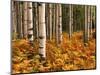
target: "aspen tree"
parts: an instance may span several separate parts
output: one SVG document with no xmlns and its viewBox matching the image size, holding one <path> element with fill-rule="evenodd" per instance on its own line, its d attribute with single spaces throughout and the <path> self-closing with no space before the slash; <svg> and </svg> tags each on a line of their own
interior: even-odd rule
<svg viewBox="0 0 100 75">
<path fill-rule="evenodd" d="M 59 41 L 58 34 L 58 24 L 59 26 L 58 21 L 58 17 L 59 19 L 58 15 L 58 11 L 59 7 L 58 9 L 58 4 L 56 4 L 55 11 L 56 11 L 55 14 L 56 18 L 55 16 L 56 20 L 55 22 L 56 24 L 56 36 L 55 34 L 56 40 L 56 41 L 57 46 Z"/>
<path fill-rule="evenodd" d="M 27 2 L 23 2 L 23 28 L 24 34 L 24 38 L 27 38 L 27 33 L 28 35 L 27 30 L 28 32 L 27 23 L 28 25 L 27 20 Z"/>
<path fill-rule="evenodd" d="M 20 15 L 21 17 L 20 12 L 20 2 L 16 2 L 16 8 L 17 20 L 17 30 L 18 38 L 21 38 L 21 19 Z"/>
<path fill-rule="evenodd" d="M 84 20 L 85 21 L 84 28 L 84 36 L 83 34 L 84 38 L 84 43 L 86 43 L 88 42 L 88 36 L 87 25 L 88 25 L 87 20 L 88 20 L 87 13 L 87 6 L 85 4 L 85 10 L 84 15 L 85 13 Z M 86 44 L 84 44 L 84 45 L 85 45 Z"/>
<path fill-rule="evenodd" d="M 32 2 L 29 2 L 27 3 L 28 7 L 28 13 L 27 11 L 28 16 L 27 14 L 28 20 L 28 37 L 30 42 L 33 42 L 34 37 L 33 36 L 33 19 L 32 6 Z"/>
<path fill-rule="evenodd" d="M 39 54 L 40 54 L 42 58 L 46 58 L 46 31 L 45 18 L 45 3 L 41 3 L 39 7 Z"/>
<path fill-rule="evenodd" d="M 58 4 L 58 9 L 59 7 L 58 12 L 58 36 L 59 42 L 57 43 L 61 44 L 62 38 L 62 9 L 61 4 Z"/>
<path fill-rule="evenodd" d="M 69 38 L 70 40 L 72 36 L 72 32 L 73 20 L 73 5 L 71 3 L 69 6 Z"/>
<path fill-rule="evenodd" d="M 90 34 L 92 37 L 92 11 L 93 13 L 92 9 L 93 11 L 93 6 L 91 6 L 90 9 Z"/>
<path fill-rule="evenodd" d="M 35 19 L 36 27 L 36 37 L 37 39 L 39 35 L 38 32 L 38 25 L 39 27 L 38 20 L 38 7 L 36 2 L 35 4 L 35 17 L 36 21 Z"/>
<path fill-rule="evenodd" d="M 87 33 L 88 37 L 88 41 L 89 39 L 90 35 L 89 37 L 90 33 L 90 6 L 86 6 L 88 7 L 87 13 L 88 11 L 87 15 L 88 13 L 88 19 L 87 17 L 88 22 L 87 29 L 88 35 Z"/>
<path fill-rule="evenodd" d="M 16 32 L 17 34 L 16 27 L 17 26 L 16 19 L 16 14 L 15 3 L 16 2 L 12 1 L 12 16 L 11 14 L 12 18 L 12 26 L 13 38 L 15 41 L 16 37 Z"/>
<path fill-rule="evenodd" d="M 52 4 L 49 4 L 49 15 L 48 13 L 49 17 L 49 38 L 51 41 L 52 37 Z"/>
<path fill-rule="evenodd" d="M 48 5 L 50 4 L 45 4 L 46 7 L 45 8 L 46 12 L 45 10 L 45 17 L 46 21 L 45 19 L 46 25 L 46 38 L 49 39 L 49 15 L 48 17 L 49 13 L 49 6 Z"/>
</svg>

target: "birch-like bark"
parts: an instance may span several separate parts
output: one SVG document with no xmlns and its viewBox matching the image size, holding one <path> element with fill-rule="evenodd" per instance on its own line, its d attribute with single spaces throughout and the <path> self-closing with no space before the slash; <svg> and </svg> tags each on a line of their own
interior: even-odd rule
<svg viewBox="0 0 100 75">
<path fill-rule="evenodd" d="M 49 39 L 49 15 L 48 17 L 49 13 L 49 8 L 48 4 L 45 4 L 46 7 L 45 8 L 46 12 L 45 10 L 45 14 L 46 20 L 45 19 L 46 25 L 46 38 Z"/>
<path fill-rule="evenodd" d="M 87 27 L 88 35 L 87 33 L 88 37 L 88 41 L 89 39 L 90 35 L 89 37 L 90 33 L 90 22 L 91 24 L 90 19 L 90 6 L 86 6 L 88 7 L 88 23 Z"/>
<path fill-rule="evenodd" d="M 39 35 L 38 32 L 38 24 L 39 26 L 38 21 L 38 10 L 37 3 L 35 3 L 35 17 L 36 21 L 35 19 L 36 29 L 36 37 L 37 39 Z"/>
<path fill-rule="evenodd" d="M 53 10 L 52 8 L 53 14 L 52 12 L 53 18 L 52 16 L 53 28 L 52 26 L 53 32 L 51 33 L 53 33 L 52 37 L 53 35 L 53 39 L 55 39 L 55 4 L 53 4 Z"/>
<path fill-rule="evenodd" d="M 58 4 L 58 9 L 59 7 L 58 14 L 58 24 L 59 22 L 58 27 L 58 38 L 59 40 L 58 44 L 61 44 L 62 40 L 62 9 L 61 4 Z"/>
<path fill-rule="evenodd" d="M 73 10 L 72 5 L 69 5 L 69 39 L 71 39 L 72 35 L 72 31 L 73 19 Z"/>
<path fill-rule="evenodd" d="M 33 42 L 33 38 L 34 40 L 33 35 L 33 19 L 32 6 L 32 2 L 29 2 L 27 3 L 28 7 L 28 13 L 27 11 L 28 16 L 27 14 L 28 20 L 28 37 L 30 42 Z"/>
<path fill-rule="evenodd" d="M 20 13 L 20 2 L 16 2 L 16 8 L 17 20 L 17 32 L 18 36 L 16 37 L 21 38 L 21 28 L 20 25 L 21 27 L 21 23 L 20 20 L 21 22 Z"/>
<path fill-rule="evenodd" d="M 46 58 L 46 31 L 45 18 L 45 3 L 43 3 L 38 7 L 40 8 L 39 11 L 39 23 L 40 21 L 39 28 L 39 54 L 42 56 L 40 57 Z"/>
<path fill-rule="evenodd" d="M 56 26 L 56 36 L 55 34 L 56 40 L 56 44 L 58 45 L 59 40 L 58 35 L 58 24 L 59 26 L 58 21 L 58 17 L 59 19 L 58 15 L 58 11 L 59 7 L 58 9 L 58 4 L 56 4 L 55 11 L 56 11 L 55 14 L 56 17 L 55 18 L 56 22 L 55 20 Z"/>
<path fill-rule="evenodd" d="M 51 41 L 52 37 L 52 4 L 49 4 L 49 15 L 48 13 L 49 17 L 49 38 Z"/>
<path fill-rule="evenodd" d="M 91 5 L 90 10 L 90 34 L 92 37 L 92 14 L 93 10 L 92 12 L 93 8 Z"/>
<path fill-rule="evenodd" d="M 84 36 L 83 34 L 84 38 L 84 43 L 87 43 L 88 41 L 88 34 L 87 27 L 88 23 L 87 22 L 88 18 L 87 15 L 88 17 L 87 13 L 87 9 L 88 11 L 87 6 L 85 6 L 85 15 L 84 22 L 85 20 L 84 31 Z"/>
<path fill-rule="evenodd" d="M 71 7 L 71 27 L 72 25 L 71 30 L 73 34 L 73 15 L 74 17 L 73 12 L 74 12 L 73 9 L 73 4 Z"/>
<path fill-rule="evenodd" d="M 18 13 L 19 17 L 18 15 L 19 25 L 19 38 L 22 39 L 23 37 L 23 31 L 22 18 L 22 2 L 19 2 L 19 7 L 18 7 L 19 9 Z"/>
<path fill-rule="evenodd" d="M 97 9 L 96 11 L 96 6 L 94 6 L 94 30 L 96 27 L 96 13 Z"/>
<path fill-rule="evenodd" d="M 23 31 L 24 35 L 23 33 L 25 39 L 26 37 L 27 39 L 27 33 L 28 35 L 27 30 L 28 32 L 27 23 L 28 25 L 27 20 L 27 2 L 23 2 L 23 29 L 24 33 Z"/>
<path fill-rule="evenodd" d="M 16 10 L 14 1 L 12 1 L 12 28 L 13 36 L 13 40 L 17 39 L 16 38 L 16 32 L 17 34 L 16 29 L 17 24 L 16 21 Z"/>
</svg>

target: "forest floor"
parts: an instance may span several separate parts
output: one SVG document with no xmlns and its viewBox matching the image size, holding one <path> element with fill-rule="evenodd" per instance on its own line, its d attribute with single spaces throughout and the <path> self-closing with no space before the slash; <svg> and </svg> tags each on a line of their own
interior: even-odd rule
<svg viewBox="0 0 100 75">
<path fill-rule="evenodd" d="M 43 61 L 41 61 L 41 59 L 38 53 L 39 44 L 37 40 L 36 39 L 33 43 L 33 46 L 31 46 L 28 42 L 28 40 L 24 40 L 24 39 L 12 41 L 12 72 L 13 74 L 20 73 L 25 73 L 42 72 L 46 72 L 59 71 L 76 70 L 91 69 L 95 69 L 96 67 L 96 42 L 95 38 L 90 38 L 89 42 L 85 44 L 87 45 L 85 46 L 84 47 L 82 32 L 75 32 L 72 37 L 71 40 L 69 40 L 68 35 L 69 34 L 63 33 L 63 39 L 61 44 L 58 48 L 57 45 L 56 47 L 55 40 L 50 40 L 52 41 L 48 40 L 46 42 L 46 53 L 47 57 L 45 62 Z"/>
</svg>

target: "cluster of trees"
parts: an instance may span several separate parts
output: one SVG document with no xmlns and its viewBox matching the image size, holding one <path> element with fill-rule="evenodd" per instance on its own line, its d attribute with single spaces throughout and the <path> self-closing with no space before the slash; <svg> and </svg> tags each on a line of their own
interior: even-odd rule
<svg viewBox="0 0 100 75">
<path fill-rule="evenodd" d="M 88 5 L 82 5 L 64 4 L 45 3 L 33 2 L 28 2 L 16 1 L 12 1 L 12 26 L 13 40 L 18 39 L 29 39 L 30 43 L 34 42 L 33 41 L 33 40 L 38 39 L 39 41 L 39 53 L 44 59 L 46 56 L 46 50 L 45 52 L 46 44 L 46 39 L 50 40 L 55 39 L 57 46 L 59 46 L 61 44 L 62 40 L 62 32 L 70 33 L 69 34 L 69 40 L 71 39 L 72 35 L 72 33 L 78 31 L 82 30 L 84 34 L 83 36 L 84 42 L 85 43 L 87 43 L 89 39 L 89 38 L 92 34 L 92 29 L 96 27 L 96 7 L 94 6 Z"/>
</svg>

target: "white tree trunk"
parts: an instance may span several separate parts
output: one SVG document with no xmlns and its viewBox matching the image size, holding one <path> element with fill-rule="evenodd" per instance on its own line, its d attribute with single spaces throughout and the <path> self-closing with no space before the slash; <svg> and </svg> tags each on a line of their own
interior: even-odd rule
<svg viewBox="0 0 100 75">
<path fill-rule="evenodd" d="M 59 25 L 58 20 L 59 16 L 58 18 L 58 13 L 59 7 L 58 9 L 58 4 L 56 4 L 55 9 L 55 18 L 56 22 L 55 20 L 56 26 L 56 36 L 55 34 L 56 40 L 56 41 L 57 46 L 59 41 L 58 34 L 58 23 Z"/>
<path fill-rule="evenodd" d="M 91 24 L 90 19 L 90 6 L 88 6 L 88 23 L 87 27 L 88 35 L 88 41 L 89 39 L 90 35 L 89 37 L 90 33 L 90 22 Z"/>
<path fill-rule="evenodd" d="M 49 18 L 48 13 L 49 15 L 48 11 L 49 13 L 48 4 L 45 4 L 46 8 L 45 7 L 46 13 L 45 11 L 46 21 L 45 19 L 46 25 L 46 37 L 48 40 L 49 36 Z"/>
<path fill-rule="evenodd" d="M 22 2 L 20 2 L 20 13 L 19 11 L 20 17 L 20 28 L 21 30 L 20 31 L 20 35 L 22 39 L 23 37 L 23 30 L 22 19 Z"/>
<path fill-rule="evenodd" d="M 15 37 L 17 25 L 16 20 L 16 11 L 14 3 L 14 1 L 12 1 L 12 16 L 11 14 L 12 18 L 12 31 L 14 35 L 13 34 L 13 39 L 16 39 L 16 35 Z"/>
<path fill-rule="evenodd" d="M 27 11 L 28 17 L 27 15 L 28 19 L 28 37 L 30 42 L 34 41 L 33 40 L 33 19 L 32 6 L 32 2 L 28 2 L 28 13 Z"/>
<path fill-rule="evenodd" d="M 35 3 L 35 12 L 36 14 L 35 15 L 36 19 L 35 17 L 36 21 L 35 19 L 36 27 L 36 38 L 38 38 L 38 10 L 37 3 Z"/>
<path fill-rule="evenodd" d="M 24 38 L 27 38 L 27 29 L 28 31 L 27 26 L 27 2 L 23 2 L 23 26 L 24 34 Z"/>
<path fill-rule="evenodd" d="M 49 17 L 49 38 L 51 41 L 52 37 L 52 4 L 49 4 L 49 15 L 48 13 Z"/>
<path fill-rule="evenodd" d="M 73 19 L 73 14 L 72 5 L 69 5 L 69 40 L 72 36 L 72 31 Z"/>
<path fill-rule="evenodd" d="M 88 17 L 87 12 L 87 6 L 85 6 L 85 18 L 83 19 L 85 19 L 84 32 L 84 43 L 87 43 L 88 41 L 88 33 L 87 28 L 88 22 L 87 24 L 88 20 L 87 22 L 88 18 L 87 15 Z"/>
<path fill-rule="evenodd" d="M 93 8 L 91 5 L 90 10 L 91 8 L 90 13 L 90 34 L 92 37 L 92 14 L 93 10 L 92 12 Z"/>
<path fill-rule="evenodd" d="M 58 32 L 59 44 L 61 44 L 62 38 L 62 11 L 61 4 L 59 4 L 58 7 L 59 7 L 58 14 L 59 15 L 58 20 L 59 24 L 58 25 Z"/>
<path fill-rule="evenodd" d="M 46 32 L 45 19 L 45 3 L 43 3 L 38 7 L 40 8 L 39 11 L 39 23 L 40 21 L 39 28 L 39 53 L 44 59 L 46 56 L 46 49 L 45 51 L 46 47 Z"/>
<path fill-rule="evenodd" d="M 52 22 L 53 20 L 53 28 L 52 26 L 53 32 L 53 39 L 55 39 L 55 4 L 53 4 L 53 10 L 52 8 L 53 13 L 52 14 L 53 18 Z"/>
</svg>

